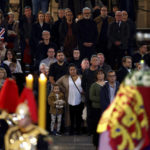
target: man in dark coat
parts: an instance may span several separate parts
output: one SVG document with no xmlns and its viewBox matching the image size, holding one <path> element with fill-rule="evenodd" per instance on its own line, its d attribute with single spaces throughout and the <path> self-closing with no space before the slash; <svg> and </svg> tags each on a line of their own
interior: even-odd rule
<svg viewBox="0 0 150 150">
<path fill-rule="evenodd" d="M 105 57 L 103 53 L 98 53 L 97 56 L 99 59 L 99 68 L 104 70 L 104 71 L 106 75 L 108 71 L 111 70 L 111 66 L 105 63 Z"/>
<path fill-rule="evenodd" d="M 20 39 L 21 49 L 21 53 L 23 58 L 25 57 L 26 53 L 30 54 L 31 53 L 30 49 L 31 51 L 30 47 L 29 42 L 31 36 L 31 32 L 32 26 L 35 21 L 35 16 L 32 15 L 32 11 L 30 6 L 26 6 L 24 9 L 24 15 L 20 17 L 19 26 L 20 32 L 21 30 L 20 35 Z M 22 61 L 24 60 L 24 63 L 27 63 L 24 59 L 22 59 Z M 27 62 L 29 63 L 31 62 Z M 28 52 L 27 51 L 28 49 Z"/>
<path fill-rule="evenodd" d="M 72 56 L 73 48 L 77 47 L 77 33 L 76 24 L 73 20 L 73 16 L 72 11 L 67 10 L 69 11 L 66 12 L 66 19 L 62 21 L 62 22 L 59 27 L 59 43 L 60 47 L 63 47 L 64 49 L 64 53 L 68 60 L 70 60 Z"/>
<path fill-rule="evenodd" d="M 133 58 L 133 66 L 136 67 L 137 67 L 137 65 L 141 62 L 139 61 L 144 60 L 147 65 L 150 66 L 150 54 L 148 52 L 147 45 L 143 42 L 142 42 L 139 47 L 139 48 L 138 52 L 134 54 L 132 58 Z"/>
<path fill-rule="evenodd" d="M 119 82 L 116 81 L 116 75 L 115 71 L 111 70 L 107 73 L 107 78 L 108 82 L 101 88 L 100 95 L 100 101 L 102 112 L 106 111 L 105 110 L 113 100 L 119 88 Z"/>
<path fill-rule="evenodd" d="M 97 38 L 97 33 L 98 35 L 97 30 L 96 24 L 91 18 L 91 12 L 90 8 L 86 7 L 84 8 L 83 9 L 83 19 L 79 21 L 78 20 L 77 26 L 78 34 L 78 38 L 79 50 L 80 48 L 82 58 L 85 58 L 86 57 L 90 59 L 91 55 L 95 54 L 96 50 L 95 52 L 95 46 Z"/>
<path fill-rule="evenodd" d="M 65 18 L 65 16 L 64 18 L 65 13 L 63 9 L 58 9 L 58 19 L 54 24 L 52 27 L 52 34 L 51 32 L 52 37 L 52 41 L 56 43 L 58 47 L 59 48 L 60 48 L 59 41 L 59 27 L 61 23 Z"/>
<path fill-rule="evenodd" d="M 42 34 L 43 42 L 42 42 L 37 46 L 36 57 L 35 56 L 36 60 L 35 65 L 36 63 L 35 68 L 36 72 L 39 68 L 39 65 L 42 59 L 46 58 L 47 56 L 47 52 L 49 48 L 54 48 L 56 52 L 57 50 L 57 45 L 55 43 L 51 42 L 50 37 L 50 32 L 45 30 L 45 31 L 42 32 Z"/>
<path fill-rule="evenodd" d="M 95 24 L 97 24 L 98 36 L 96 47 L 97 47 L 97 52 L 101 52 L 105 54 L 104 55 L 107 57 L 108 56 L 107 52 L 108 54 L 107 47 L 108 38 L 107 35 L 108 29 L 108 25 L 112 23 L 114 20 L 114 18 L 110 16 L 108 16 L 107 7 L 105 6 L 103 6 L 100 11 L 100 15 L 93 20 L 97 23 Z"/>
<path fill-rule="evenodd" d="M 122 58 L 122 66 L 117 73 L 117 79 L 119 82 L 120 83 L 123 81 L 127 74 L 131 72 L 132 66 L 132 58 L 130 56 L 126 56 Z"/>
<path fill-rule="evenodd" d="M 136 26 L 135 22 L 133 22 L 129 17 L 128 19 L 128 15 L 127 11 L 122 11 L 122 21 L 126 22 L 128 24 L 129 30 L 128 46 L 128 50 L 127 51 L 128 55 L 132 56 L 134 52 L 135 46 L 136 48 Z"/>
<path fill-rule="evenodd" d="M 121 60 L 122 58 L 125 54 L 127 50 L 128 46 L 129 30 L 128 24 L 124 22 L 122 22 L 122 13 L 121 11 L 117 11 L 115 15 L 115 17 L 116 21 L 109 25 L 108 34 L 108 41 L 109 57 L 109 61 L 110 61 L 109 63 L 113 69 L 118 69 L 119 65 L 120 63 L 121 65 Z"/>
<path fill-rule="evenodd" d="M 92 120 L 91 122 L 92 118 L 92 109 L 91 102 L 89 98 L 89 91 L 90 87 L 92 84 L 93 83 L 96 81 L 96 75 L 98 68 L 99 60 L 97 56 L 95 55 L 94 54 L 91 58 L 91 62 L 90 60 L 91 65 L 89 69 L 85 70 L 83 74 L 81 85 L 85 93 L 85 95 L 86 99 L 85 104 L 87 107 L 87 125 L 89 134 L 91 134 L 93 130 L 92 129 L 93 125 L 92 124 Z"/>
<path fill-rule="evenodd" d="M 50 28 L 49 24 L 45 23 L 44 20 L 44 14 L 41 12 L 39 12 L 38 17 L 38 22 L 37 22 L 32 25 L 31 36 L 30 41 L 30 45 L 32 50 L 31 52 L 33 53 L 31 53 L 33 57 L 35 57 L 36 51 L 38 45 L 42 40 L 42 33 L 45 29 L 46 30 L 50 32 Z"/>
</svg>

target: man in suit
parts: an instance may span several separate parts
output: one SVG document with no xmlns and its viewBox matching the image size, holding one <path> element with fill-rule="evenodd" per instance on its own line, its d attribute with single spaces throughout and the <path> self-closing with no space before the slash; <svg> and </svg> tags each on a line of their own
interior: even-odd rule
<svg viewBox="0 0 150 150">
<path fill-rule="evenodd" d="M 122 21 L 122 13 L 121 11 L 117 11 L 115 15 L 115 21 L 111 24 L 109 25 L 108 32 L 108 41 L 109 57 L 109 62 L 110 60 L 109 64 L 111 64 L 113 69 L 118 69 L 118 65 L 120 64 L 122 58 L 125 54 L 128 47 L 129 30 L 128 24 L 127 23 Z"/>
<path fill-rule="evenodd" d="M 107 75 L 107 79 L 108 81 L 102 88 L 100 92 L 100 102 L 102 110 L 102 112 L 106 110 L 105 109 L 110 105 L 108 104 L 111 104 L 114 99 L 115 96 L 119 88 L 119 82 L 116 81 L 116 75 L 115 71 L 111 70 L 109 71 L 108 71 Z"/>
<path fill-rule="evenodd" d="M 100 15 L 93 20 L 95 21 L 97 25 L 98 35 L 97 43 L 96 44 L 97 52 L 103 52 L 106 57 L 108 55 L 107 48 L 107 43 L 108 39 L 107 35 L 108 29 L 108 25 L 112 23 L 114 20 L 114 18 L 110 16 L 108 16 L 108 13 L 107 8 L 108 7 L 104 6 L 100 9 Z"/>
<path fill-rule="evenodd" d="M 122 58 L 122 66 L 117 73 L 117 79 L 119 82 L 120 83 L 123 81 L 127 74 L 131 72 L 132 66 L 132 58 L 130 56 L 126 56 Z"/>
</svg>

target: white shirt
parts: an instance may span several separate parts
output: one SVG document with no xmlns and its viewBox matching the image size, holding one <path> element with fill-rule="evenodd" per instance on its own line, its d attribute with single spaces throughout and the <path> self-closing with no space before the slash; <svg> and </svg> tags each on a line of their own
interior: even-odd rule
<svg viewBox="0 0 150 150">
<path fill-rule="evenodd" d="M 20 64 L 19 61 L 16 61 L 16 67 L 15 72 L 12 73 L 22 73 L 22 69 Z M 7 60 L 3 61 L 3 63 L 7 65 L 8 65 L 8 68 L 11 62 Z"/>
<path fill-rule="evenodd" d="M 78 105 L 81 103 L 81 95 L 78 90 L 79 89 L 82 93 L 81 81 L 81 79 L 79 76 L 75 82 L 76 86 L 77 84 L 78 89 L 77 89 L 73 82 L 71 77 L 69 75 L 69 91 L 68 100 L 68 104 L 73 106 Z"/>
</svg>

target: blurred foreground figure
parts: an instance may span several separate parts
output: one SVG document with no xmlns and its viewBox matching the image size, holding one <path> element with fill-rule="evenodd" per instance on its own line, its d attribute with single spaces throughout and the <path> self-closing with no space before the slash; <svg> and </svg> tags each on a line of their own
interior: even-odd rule
<svg viewBox="0 0 150 150">
<path fill-rule="evenodd" d="M 14 126 L 16 123 L 16 115 L 14 115 L 16 108 L 18 104 L 18 102 L 19 94 L 17 85 L 15 81 L 11 79 L 6 79 L 2 88 L 0 92 L 0 150 L 3 150 L 4 148 L 4 137 L 9 127 Z M 8 93 L 9 91 L 9 95 Z"/>
<path fill-rule="evenodd" d="M 149 110 L 150 103 L 149 99 L 150 95 L 150 70 L 148 69 L 146 70 L 142 69 L 142 70 L 134 72 L 134 73 L 127 76 L 127 77 L 121 85 L 119 90 L 113 102 L 107 109 L 103 114 L 98 126 L 97 131 L 101 134 L 99 142 L 99 150 L 149 150 L 150 148 L 150 108 Z"/>
<path fill-rule="evenodd" d="M 51 140 L 48 136 L 48 133 L 44 130 L 35 125 L 32 124 L 32 121 L 30 115 L 30 110 L 27 104 L 26 103 L 22 103 L 17 106 L 16 112 L 18 120 L 18 125 L 13 127 L 8 130 L 5 136 L 5 150 L 42 150 L 46 150 L 50 149 L 49 144 L 50 146 Z"/>
</svg>

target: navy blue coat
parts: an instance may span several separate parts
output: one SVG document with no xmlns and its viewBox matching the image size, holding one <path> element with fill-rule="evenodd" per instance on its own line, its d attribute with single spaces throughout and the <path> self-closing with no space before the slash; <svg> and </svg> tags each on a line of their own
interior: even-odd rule
<svg viewBox="0 0 150 150">
<path fill-rule="evenodd" d="M 105 109 L 109 106 L 110 102 L 109 91 L 109 83 L 108 82 L 101 88 L 100 95 L 100 103 L 102 111 L 102 112 L 106 110 Z M 116 81 L 116 89 L 115 94 L 116 94 L 119 88 L 119 83 L 120 82 Z"/>
</svg>

